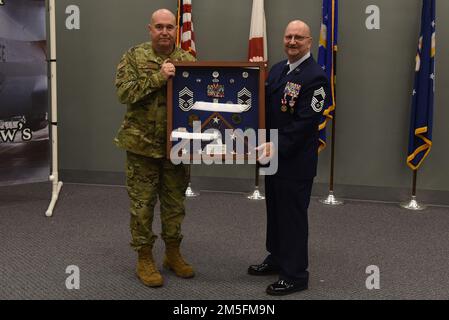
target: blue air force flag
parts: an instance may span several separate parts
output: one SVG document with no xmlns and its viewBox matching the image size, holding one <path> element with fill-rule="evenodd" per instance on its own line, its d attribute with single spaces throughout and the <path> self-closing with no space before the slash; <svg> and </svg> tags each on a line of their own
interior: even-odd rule
<svg viewBox="0 0 449 320">
<path fill-rule="evenodd" d="M 417 56 L 416 57 L 415 79 L 412 102 L 411 117 L 407 163 L 411 169 L 417 170 L 425 158 L 429 154 L 432 144 L 432 133 L 433 111 L 435 84 L 435 7 L 435 0 L 423 0 L 423 4 L 421 26 L 421 32 L 419 40 Z"/>
<path fill-rule="evenodd" d="M 333 118 L 333 112 L 336 106 L 335 90 L 336 70 L 336 64 L 335 66 L 337 48 L 338 24 L 338 0 L 323 0 L 322 15 L 322 20 L 319 44 L 318 62 L 326 73 L 329 79 L 331 92 L 331 97 L 324 107 L 319 126 L 319 139 L 320 143 L 319 147 L 319 151 L 323 150 L 326 146 L 326 128 L 327 122 Z"/>
</svg>

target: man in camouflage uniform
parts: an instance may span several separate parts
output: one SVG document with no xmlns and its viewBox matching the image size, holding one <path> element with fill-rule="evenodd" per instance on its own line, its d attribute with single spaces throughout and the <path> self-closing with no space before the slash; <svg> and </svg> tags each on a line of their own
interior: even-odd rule
<svg viewBox="0 0 449 320">
<path fill-rule="evenodd" d="M 188 181 L 185 167 L 181 165 L 174 166 L 166 157 L 166 129 L 167 119 L 166 106 L 167 102 L 166 91 L 167 80 L 176 73 L 172 61 L 194 61 L 194 57 L 181 49 L 175 47 L 175 39 L 177 31 L 175 16 L 169 10 L 161 9 L 154 12 L 149 27 L 151 42 L 140 44 L 128 50 L 119 62 L 116 78 L 117 94 L 120 102 L 127 105 L 127 111 L 115 141 L 117 146 L 127 151 L 127 188 L 131 203 L 131 219 L 130 226 L 132 238 L 131 245 L 138 253 L 137 275 L 145 285 L 153 287 L 163 286 L 163 279 L 155 264 L 152 253 L 152 247 L 157 237 L 152 230 L 154 208 L 159 196 L 161 210 L 162 234 L 166 247 L 163 265 L 174 271 L 176 275 L 185 278 L 194 277 L 193 267 L 185 262 L 179 251 L 182 238 L 181 224 L 185 215 L 184 200 Z"/>
</svg>

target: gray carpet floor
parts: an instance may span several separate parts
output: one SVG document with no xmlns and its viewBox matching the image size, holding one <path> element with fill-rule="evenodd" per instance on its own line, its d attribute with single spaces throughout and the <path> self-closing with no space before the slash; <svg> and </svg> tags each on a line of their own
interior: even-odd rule
<svg viewBox="0 0 449 320">
<path fill-rule="evenodd" d="M 247 265 L 261 262 L 265 255 L 265 203 L 247 200 L 242 194 L 203 192 L 200 197 L 186 201 L 187 215 L 183 225 L 184 240 L 182 244 L 183 254 L 196 268 L 196 277 L 192 279 L 179 279 L 169 271 L 162 269 L 165 285 L 157 289 L 144 287 L 137 279 L 135 273 L 136 254 L 129 248 L 128 209 L 129 202 L 125 188 L 116 187 L 64 184 L 53 218 L 44 217 L 50 195 L 50 183 L 0 188 L 0 300 L 8 299 L 139 299 L 160 300 L 183 299 L 191 300 L 332 299 L 449 299 L 449 207 L 430 207 L 425 212 L 415 213 L 401 209 L 396 204 L 347 201 L 344 206 L 332 208 L 323 206 L 313 199 L 309 210 L 310 230 L 310 289 L 281 298 L 268 297 L 264 291 L 267 285 L 276 280 L 276 276 L 254 277 L 246 274 Z M 65 285 L 66 267 L 74 264 L 80 268 L 80 290 L 68 290 Z M 365 284 L 367 277 L 366 268 L 371 265 L 379 266 L 380 273 L 380 290 L 368 290 Z M 163 253 L 163 244 L 160 238 L 156 242 L 155 255 L 161 267 Z M 160 234 L 160 222 L 157 208 L 154 230 Z"/>
</svg>

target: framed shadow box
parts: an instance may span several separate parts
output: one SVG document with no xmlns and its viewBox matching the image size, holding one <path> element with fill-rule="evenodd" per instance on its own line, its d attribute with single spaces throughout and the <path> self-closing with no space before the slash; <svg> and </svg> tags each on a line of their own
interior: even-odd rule
<svg viewBox="0 0 449 320">
<path fill-rule="evenodd" d="M 265 90 L 266 68 L 264 62 L 175 62 L 176 75 L 169 79 L 167 87 L 167 157 L 175 155 L 182 158 L 197 159 L 204 155 L 211 156 L 220 156 L 224 158 L 245 159 L 254 152 L 254 139 L 249 138 L 255 134 L 257 140 L 258 129 L 265 129 Z"/>
</svg>

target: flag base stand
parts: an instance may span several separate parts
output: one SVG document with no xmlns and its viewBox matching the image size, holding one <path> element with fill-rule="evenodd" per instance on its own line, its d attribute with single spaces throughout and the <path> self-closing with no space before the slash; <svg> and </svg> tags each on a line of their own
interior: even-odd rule
<svg viewBox="0 0 449 320">
<path fill-rule="evenodd" d="M 258 186 L 256 186 L 254 191 L 247 196 L 248 199 L 252 200 L 256 200 L 260 201 L 261 200 L 265 200 L 265 196 L 260 192 Z"/>
<path fill-rule="evenodd" d="M 195 192 L 191 187 L 191 183 L 189 182 L 188 186 L 185 192 L 185 196 L 191 198 L 199 196 L 200 194 L 199 192 Z"/>
<path fill-rule="evenodd" d="M 421 211 L 426 209 L 427 208 L 425 205 L 421 204 L 420 205 L 416 199 L 416 196 L 412 196 L 412 198 L 409 202 L 403 203 L 400 204 L 401 207 L 408 210 L 417 211 Z"/>
<path fill-rule="evenodd" d="M 333 191 L 330 191 L 328 196 L 324 199 L 320 199 L 319 202 L 326 205 L 330 206 L 334 206 L 343 205 L 344 203 L 343 201 L 338 199 L 334 196 Z"/>
<path fill-rule="evenodd" d="M 45 214 L 47 217 L 51 217 L 53 215 L 53 211 L 57 201 L 58 200 L 60 191 L 63 185 L 63 182 L 61 181 L 57 181 L 54 176 L 50 176 L 50 181 L 52 181 L 53 185 L 52 197 L 48 208 Z"/>
</svg>

